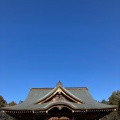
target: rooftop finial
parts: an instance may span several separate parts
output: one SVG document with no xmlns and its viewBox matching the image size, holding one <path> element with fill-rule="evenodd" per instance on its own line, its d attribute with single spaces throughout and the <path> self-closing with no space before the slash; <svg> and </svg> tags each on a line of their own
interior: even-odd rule
<svg viewBox="0 0 120 120">
<path fill-rule="evenodd" d="M 63 86 L 61 82 L 60 83 L 60 79 L 56 85 L 56 87 L 62 86 L 61 87 Z"/>
</svg>

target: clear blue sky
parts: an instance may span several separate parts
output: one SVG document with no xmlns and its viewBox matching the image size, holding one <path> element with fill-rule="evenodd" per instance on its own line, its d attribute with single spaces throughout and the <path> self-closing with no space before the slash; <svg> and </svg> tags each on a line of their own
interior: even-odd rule
<svg viewBox="0 0 120 120">
<path fill-rule="evenodd" d="M 113 91 L 120 90 L 120 0 L 1 0 L 0 3 L 0 94 L 9 102 L 13 101 L 18 102 L 25 99 L 28 93 L 30 88 L 35 87 L 55 87 L 55 86 L 59 79 L 65 87 L 80 87 L 87 86 L 90 92 L 95 99 L 95 100 L 100 101 L 103 99 L 107 99 L 111 95 Z"/>
</svg>

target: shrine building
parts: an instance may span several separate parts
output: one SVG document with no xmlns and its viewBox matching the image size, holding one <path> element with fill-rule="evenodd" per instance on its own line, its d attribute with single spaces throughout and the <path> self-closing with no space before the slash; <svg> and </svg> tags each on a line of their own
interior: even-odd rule
<svg viewBox="0 0 120 120">
<path fill-rule="evenodd" d="M 55 88 L 34 88 L 30 89 L 30 91 L 26 99 L 23 103 L 14 106 L 4 107 L 2 108 L 2 112 L 4 112 L 17 119 L 18 120 L 98 120 L 101 118 L 114 111 L 116 111 L 116 106 L 111 105 L 107 105 L 100 103 L 93 99 L 87 87 L 73 87 L 65 88 L 62 84 L 61 82 L 58 82 Z"/>
</svg>

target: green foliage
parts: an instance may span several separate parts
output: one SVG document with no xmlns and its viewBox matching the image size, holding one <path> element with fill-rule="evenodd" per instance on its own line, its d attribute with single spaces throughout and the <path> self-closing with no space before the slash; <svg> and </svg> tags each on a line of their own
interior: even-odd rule
<svg viewBox="0 0 120 120">
<path fill-rule="evenodd" d="M 112 112 L 112 113 L 108 115 L 101 119 L 104 120 L 120 120 L 120 91 L 118 90 L 119 91 L 114 91 L 110 97 L 109 96 L 109 101 L 103 100 L 102 99 L 101 103 L 113 105 L 117 105 L 118 109 L 117 112 Z"/>
<path fill-rule="evenodd" d="M 4 100 L 4 99 L 1 95 L 0 97 L 0 108 L 3 107 L 7 104 L 6 100 Z"/>
<path fill-rule="evenodd" d="M 101 102 L 101 103 L 106 104 L 108 105 L 109 103 L 110 102 L 103 99 Z"/>
<path fill-rule="evenodd" d="M 117 92 L 113 92 L 111 96 L 109 98 L 109 103 L 112 105 L 118 105 L 120 100 L 120 91 L 115 91 Z"/>
<path fill-rule="evenodd" d="M 0 113 L 0 120 L 18 120 L 5 113 L 1 112 Z"/>
<path fill-rule="evenodd" d="M 17 104 L 13 101 L 9 103 L 9 106 L 13 106 Z"/>
<path fill-rule="evenodd" d="M 24 103 L 23 102 L 21 99 L 18 104 Z"/>
</svg>

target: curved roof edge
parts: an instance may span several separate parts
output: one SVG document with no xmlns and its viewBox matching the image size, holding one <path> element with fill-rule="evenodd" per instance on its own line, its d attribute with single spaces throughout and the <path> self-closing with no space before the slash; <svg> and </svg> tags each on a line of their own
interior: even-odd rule
<svg viewBox="0 0 120 120">
<path fill-rule="evenodd" d="M 59 89 L 60 88 L 61 89 L 70 96 L 75 99 L 81 103 L 83 103 L 83 101 L 77 97 L 75 96 L 71 93 L 65 88 L 63 86 L 61 82 L 59 81 L 56 86 L 56 87 L 43 97 L 41 98 L 37 101 L 35 102 L 38 103 L 42 101 L 48 97 L 56 92 L 58 88 Z"/>
</svg>

